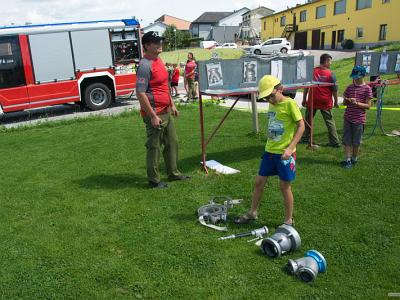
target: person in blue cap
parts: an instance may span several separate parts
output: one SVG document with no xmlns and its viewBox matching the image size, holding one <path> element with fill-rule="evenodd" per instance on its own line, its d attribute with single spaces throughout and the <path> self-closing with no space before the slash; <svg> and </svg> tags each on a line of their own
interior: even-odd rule
<svg viewBox="0 0 400 300">
<path fill-rule="evenodd" d="M 371 87 L 364 82 L 364 78 L 367 72 L 365 67 L 361 65 L 355 65 L 350 76 L 353 80 L 353 83 L 347 87 L 344 93 L 344 105 L 347 105 L 344 116 L 343 141 L 345 156 L 345 160 L 341 162 L 341 167 L 348 169 L 352 168 L 357 163 L 359 150 L 366 121 L 366 112 L 371 106 L 371 101 L 373 96 Z"/>
</svg>

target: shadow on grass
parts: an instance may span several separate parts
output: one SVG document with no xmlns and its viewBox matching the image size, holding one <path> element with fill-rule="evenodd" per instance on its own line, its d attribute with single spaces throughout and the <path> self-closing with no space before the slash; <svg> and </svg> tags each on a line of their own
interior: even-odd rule
<svg viewBox="0 0 400 300">
<path fill-rule="evenodd" d="M 304 157 L 298 158 L 296 159 L 296 163 L 297 163 L 304 166 L 323 165 L 329 165 L 334 166 L 340 168 L 339 161 L 338 161 L 330 159 L 322 159 L 311 156 L 307 156 L 309 157 Z"/>
<path fill-rule="evenodd" d="M 146 177 L 142 176 L 138 176 L 134 174 L 99 174 L 95 175 L 92 175 L 85 178 L 73 181 L 80 186 L 85 189 L 100 189 L 109 190 L 129 188 L 144 189 L 148 190 L 148 183 Z"/>
<path fill-rule="evenodd" d="M 251 146 L 231 149 L 229 150 L 213 152 L 214 151 L 207 151 L 207 160 L 215 160 L 220 162 L 225 165 L 228 165 L 232 163 L 236 163 L 244 161 L 251 160 L 255 158 L 261 158 L 263 151 L 263 146 L 258 145 Z M 182 159 L 178 161 L 179 168 L 185 171 L 192 171 L 200 167 L 201 159 L 201 155 L 196 155 L 188 157 Z"/>
</svg>

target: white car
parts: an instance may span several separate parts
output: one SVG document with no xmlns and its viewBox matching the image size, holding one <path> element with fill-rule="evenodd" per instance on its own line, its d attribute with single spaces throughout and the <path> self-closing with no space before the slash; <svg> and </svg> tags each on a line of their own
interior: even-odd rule
<svg viewBox="0 0 400 300">
<path fill-rule="evenodd" d="M 283 38 L 272 38 L 274 39 L 269 39 L 259 45 L 252 46 L 250 49 L 250 53 L 258 55 L 263 54 L 271 53 L 277 51 L 275 52 L 287 53 L 290 49 L 291 51 L 291 44 L 287 39 Z"/>
<path fill-rule="evenodd" d="M 217 48 L 224 48 L 237 49 L 238 47 L 236 43 L 226 43 L 222 44 L 216 47 Z"/>
</svg>

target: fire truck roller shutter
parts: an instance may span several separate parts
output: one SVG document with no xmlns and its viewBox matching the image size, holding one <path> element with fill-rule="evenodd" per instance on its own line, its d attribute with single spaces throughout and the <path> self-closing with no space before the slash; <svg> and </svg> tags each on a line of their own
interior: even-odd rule
<svg viewBox="0 0 400 300">
<path fill-rule="evenodd" d="M 96 69 L 106 69 L 113 66 L 110 38 L 108 29 L 102 29 L 100 30 L 95 30 L 77 31 L 71 32 L 71 36 L 76 70 L 85 71 Z"/>
<path fill-rule="evenodd" d="M 73 61 L 68 32 L 61 32 L 57 33 L 35 34 L 29 36 L 30 47 L 35 78 L 36 82 L 44 83 L 45 82 L 68 80 L 75 77 L 75 74 L 73 66 Z"/>
</svg>

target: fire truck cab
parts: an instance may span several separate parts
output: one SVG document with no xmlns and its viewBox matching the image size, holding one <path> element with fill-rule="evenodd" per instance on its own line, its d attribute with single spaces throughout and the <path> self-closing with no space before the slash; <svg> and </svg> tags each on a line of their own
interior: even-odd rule
<svg viewBox="0 0 400 300">
<path fill-rule="evenodd" d="M 0 28 L 0 114 L 10 112 L 66 103 L 75 102 L 94 110 L 106 108 L 119 96 L 129 96 L 134 92 L 136 79 L 136 65 L 142 55 L 140 40 L 140 25 L 136 19 L 125 19 L 121 20 L 113 20 L 36 25 L 5 27 Z"/>
</svg>

